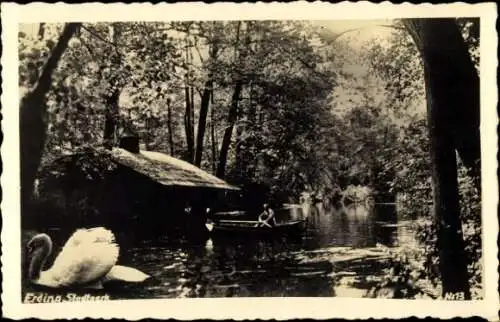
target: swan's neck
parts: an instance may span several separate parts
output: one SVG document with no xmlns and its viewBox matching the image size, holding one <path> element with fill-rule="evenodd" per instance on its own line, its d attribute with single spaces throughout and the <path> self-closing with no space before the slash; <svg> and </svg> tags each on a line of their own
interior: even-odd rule
<svg viewBox="0 0 500 322">
<path fill-rule="evenodd" d="M 52 245 L 50 241 L 48 241 L 43 244 L 43 246 L 35 250 L 32 257 L 29 268 L 29 279 L 33 281 L 38 280 L 41 272 L 52 250 Z"/>
</svg>

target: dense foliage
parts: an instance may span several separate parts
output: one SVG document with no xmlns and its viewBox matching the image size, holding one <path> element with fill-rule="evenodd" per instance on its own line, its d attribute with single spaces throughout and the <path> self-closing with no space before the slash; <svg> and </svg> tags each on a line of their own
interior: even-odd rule
<svg viewBox="0 0 500 322">
<path fill-rule="evenodd" d="M 104 144 L 110 113 L 115 124 L 114 146 L 121 131 L 132 130 L 140 135 L 146 148 L 166 152 L 191 162 L 195 161 L 195 153 L 201 154 L 199 166 L 215 173 L 223 159 L 228 181 L 241 182 L 249 178 L 296 193 L 321 180 L 321 173 L 306 173 L 322 160 L 315 135 L 323 137 L 335 134 L 339 130 L 326 127 L 334 120 L 325 103 L 336 81 L 332 47 L 317 51 L 310 38 L 314 30 L 297 22 L 264 22 L 195 22 L 144 24 L 139 23 L 85 24 L 71 41 L 55 74 L 53 83 L 47 98 L 48 139 L 44 161 L 83 145 L 98 146 Z M 61 29 L 61 25 L 43 25 L 43 34 L 20 34 L 20 85 L 26 92 L 33 87 L 44 61 L 54 44 L 54 38 Z M 110 108 L 115 102 L 119 106 L 113 112 Z"/>
</svg>

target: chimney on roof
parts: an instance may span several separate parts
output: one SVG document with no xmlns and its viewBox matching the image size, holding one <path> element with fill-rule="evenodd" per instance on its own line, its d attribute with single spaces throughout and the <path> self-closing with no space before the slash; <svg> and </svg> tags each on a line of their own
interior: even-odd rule
<svg viewBox="0 0 500 322">
<path fill-rule="evenodd" d="M 122 136 L 119 143 L 119 147 L 128 151 L 132 153 L 139 153 L 140 149 L 139 148 L 139 138 L 137 135 L 129 134 L 130 135 Z"/>
</svg>

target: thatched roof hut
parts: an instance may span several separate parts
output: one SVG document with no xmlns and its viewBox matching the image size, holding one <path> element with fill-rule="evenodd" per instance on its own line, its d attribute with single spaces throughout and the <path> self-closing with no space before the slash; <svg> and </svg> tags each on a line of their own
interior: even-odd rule
<svg viewBox="0 0 500 322">
<path fill-rule="evenodd" d="M 126 137 L 120 143 L 120 147 L 110 150 L 101 150 L 89 149 L 59 158 L 41 173 L 40 188 L 40 200 L 43 208 L 35 221 L 45 225 L 50 221 L 52 225 L 63 225 L 74 227 L 94 225 L 107 225 L 119 230 L 127 226 L 135 230 L 141 228 L 148 232 L 156 229 L 161 233 L 165 231 L 165 226 L 176 230 L 182 226 L 193 226 L 195 221 L 204 219 L 206 207 L 213 207 L 224 200 L 227 192 L 240 189 L 212 175 L 193 165 L 162 153 L 139 150 L 138 137 Z M 191 209 L 188 213 L 184 209 Z"/>
<path fill-rule="evenodd" d="M 231 185 L 224 181 L 189 163 L 175 158 L 163 153 L 150 151 L 141 151 L 134 153 L 122 148 L 113 148 L 111 155 L 113 160 L 122 165 L 130 168 L 140 173 L 165 186 L 171 186 L 220 189 L 229 190 L 239 190 L 239 188 Z"/>
</svg>

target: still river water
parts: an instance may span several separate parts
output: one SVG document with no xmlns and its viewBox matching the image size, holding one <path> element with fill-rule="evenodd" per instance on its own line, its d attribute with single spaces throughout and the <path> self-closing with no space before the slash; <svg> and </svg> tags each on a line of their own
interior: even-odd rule
<svg viewBox="0 0 500 322">
<path fill-rule="evenodd" d="M 283 237 L 271 240 L 225 239 L 210 239 L 204 244 L 199 245 L 177 244 L 162 245 L 157 242 L 145 242 L 122 251 L 120 263 L 137 268 L 153 276 L 156 281 L 150 285 L 122 287 L 112 294 L 112 298 L 168 298 L 191 297 L 245 297 L 264 296 L 268 297 L 295 296 L 346 296 L 359 297 L 370 296 L 370 290 L 379 280 L 383 268 L 387 266 L 387 249 L 413 241 L 412 221 L 398 216 L 395 205 L 379 204 L 373 206 L 357 205 L 338 209 L 320 204 L 308 205 L 291 206 L 286 209 L 276 211 L 278 220 L 307 219 L 307 228 L 302 237 L 292 240 Z"/>
</svg>

